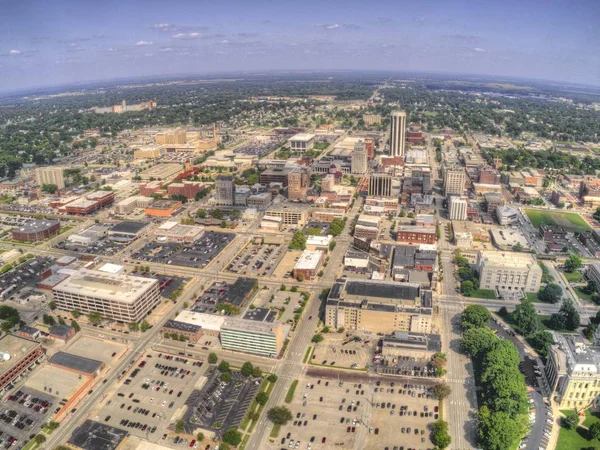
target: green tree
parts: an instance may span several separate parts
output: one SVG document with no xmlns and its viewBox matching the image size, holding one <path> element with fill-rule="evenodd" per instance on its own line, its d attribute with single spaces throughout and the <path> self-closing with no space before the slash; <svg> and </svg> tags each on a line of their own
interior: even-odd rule
<svg viewBox="0 0 600 450">
<path fill-rule="evenodd" d="M 175 432 L 177 433 L 181 433 L 184 431 L 185 427 L 185 422 L 181 419 L 177 421 L 175 425 Z"/>
<path fill-rule="evenodd" d="M 53 194 L 58 190 L 58 186 L 55 184 L 42 184 L 42 191 L 46 193 Z"/>
<path fill-rule="evenodd" d="M 523 429 L 523 424 L 503 411 L 493 412 L 484 404 L 478 412 L 478 430 L 479 444 L 483 450 L 503 450 L 516 448 Z"/>
<path fill-rule="evenodd" d="M 600 422 L 594 422 L 589 426 L 588 431 L 589 440 L 594 439 L 600 440 Z"/>
<path fill-rule="evenodd" d="M 224 442 L 233 446 L 237 446 L 241 443 L 242 439 L 242 435 L 236 428 L 232 428 L 224 432 L 222 439 L 223 441 Z"/>
<path fill-rule="evenodd" d="M 263 406 L 268 402 L 269 398 L 268 394 L 267 394 L 264 392 L 260 392 L 256 395 L 256 399 L 255 397 L 257 403 Z"/>
<path fill-rule="evenodd" d="M 565 328 L 569 330 L 573 331 L 579 328 L 580 324 L 580 315 L 573 303 L 570 299 L 565 299 L 562 304 L 559 313 L 565 317 Z"/>
<path fill-rule="evenodd" d="M 140 324 L 140 328 L 141 332 L 145 332 L 146 331 L 150 328 L 150 324 L 145 320 L 143 320 Z"/>
<path fill-rule="evenodd" d="M 306 236 L 300 230 L 296 230 L 289 245 L 289 249 L 296 250 L 305 250 L 306 246 Z"/>
<path fill-rule="evenodd" d="M 323 338 L 322 334 L 315 334 L 311 340 L 311 342 L 315 343 L 319 343 L 319 342 L 323 341 L 324 338 Z"/>
<path fill-rule="evenodd" d="M 296 280 L 299 282 L 303 282 L 305 278 L 303 273 L 298 273 L 296 276 Z"/>
<path fill-rule="evenodd" d="M 519 242 L 512 247 L 512 250 L 515 252 L 521 252 L 523 251 L 523 247 Z"/>
<path fill-rule="evenodd" d="M 79 310 L 75 309 L 71 311 L 71 313 L 72 317 L 76 319 L 80 317 L 81 316 L 81 312 Z"/>
<path fill-rule="evenodd" d="M 562 330 L 566 329 L 566 323 L 567 319 L 566 316 L 559 312 L 557 313 L 553 313 L 550 318 L 548 325 L 551 329 L 556 330 Z"/>
<path fill-rule="evenodd" d="M 474 285 L 472 281 L 463 281 L 460 286 L 461 292 L 464 296 L 469 297 L 474 293 L 475 289 Z"/>
<path fill-rule="evenodd" d="M 204 218 L 205 218 L 207 214 L 206 210 L 202 209 L 198 209 L 196 213 L 196 216 L 203 219 Z"/>
<path fill-rule="evenodd" d="M 96 325 L 100 324 L 102 322 L 103 318 L 102 314 L 98 312 L 93 312 L 88 315 L 88 320 L 91 324 Z"/>
<path fill-rule="evenodd" d="M 292 419 L 292 415 L 291 411 L 287 408 L 283 406 L 278 406 L 270 409 L 267 414 L 268 419 L 273 423 L 277 425 L 285 425 Z"/>
<path fill-rule="evenodd" d="M 225 372 L 221 374 L 220 379 L 222 382 L 227 383 L 231 382 L 232 378 L 231 373 L 227 372 Z"/>
<path fill-rule="evenodd" d="M 466 307 L 461 315 L 461 327 L 465 330 L 473 328 L 480 328 L 487 327 L 490 319 L 491 319 L 491 314 L 488 309 L 481 305 L 475 304 Z"/>
<path fill-rule="evenodd" d="M 526 337 L 536 332 L 538 328 L 538 318 L 533 303 L 527 299 L 523 299 L 519 305 L 518 304 L 511 316 L 516 328 L 518 328 Z"/>
<path fill-rule="evenodd" d="M 139 331 L 140 327 L 138 323 L 136 322 L 132 322 L 128 324 L 128 326 L 129 330 L 133 332 Z"/>
<path fill-rule="evenodd" d="M 220 209 L 216 208 L 211 211 L 211 216 L 216 219 L 223 219 L 224 215 L 224 212 Z"/>
<path fill-rule="evenodd" d="M 494 347 L 498 343 L 499 339 L 489 328 L 470 328 L 464 334 L 461 343 L 461 350 L 475 358 Z"/>
<path fill-rule="evenodd" d="M 48 303 L 49 308 L 53 311 L 56 310 L 57 306 L 57 305 L 56 301 L 53 300 Z"/>
<path fill-rule="evenodd" d="M 214 352 L 210 352 L 208 356 L 208 362 L 209 364 L 213 364 L 217 363 L 218 360 L 218 356 Z"/>
<path fill-rule="evenodd" d="M 258 378 L 262 376 L 262 370 L 260 367 L 256 366 L 254 366 L 252 371 L 252 375 L 254 378 Z"/>
<path fill-rule="evenodd" d="M 559 302 L 562 297 L 562 289 L 559 285 L 552 283 L 545 285 L 544 289 L 540 290 L 538 294 L 538 298 L 542 301 L 555 304 Z"/>
<path fill-rule="evenodd" d="M 269 377 L 268 375 L 267 379 L 270 383 L 274 383 L 278 380 L 278 376 L 276 374 L 272 373 L 273 374 L 269 374 Z"/>
<path fill-rule="evenodd" d="M 467 267 L 462 267 L 458 269 L 457 274 L 461 281 L 471 281 L 477 278 L 476 273 L 471 269 Z"/>
<path fill-rule="evenodd" d="M 34 438 L 34 442 L 39 446 L 46 442 L 46 437 L 42 434 L 37 434 Z"/>
<path fill-rule="evenodd" d="M 443 449 L 449 446 L 451 442 L 451 438 L 448 432 L 448 423 L 440 418 L 433 424 L 432 431 L 431 439 L 434 445 L 436 445 L 439 449 Z"/>
<path fill-rule="evenodd" d="M 228 362 L 224 361 L 223 361 L 217 366 L 218 370 L 224 373 L 226 373 L 230 372 L 230 366 Z"/>
<path fill-rule="evenodd" d="M 75 332 L 79 332 L 81 329 L 79 325 L 76 320 L 71 320 L 70 325 L 74 328 Z"/>
<path fill-rule="evenodd" d="M 456 252 L 455 257 L 455 263 L 460 267 L 469 267 L 469 263 L 467 259 L 460 254 L 459 252 Z"/>
<path fill-rule="evenodd" d="M 567 272 L 571 273 L 582 267 L 582 258 L 575 254 L 571 254 L 564 264 L 564 270 Z"/>
<path fill-rule="evenodd" d="M 240 370 L 241 374 L 246 377 L 250 377 L 252 374 L 253 369 L 254 367 L 251 362 L 245 362 L 242 366 Z"/>
<path fill-rule="evenodd" d="M 570 430 L 576 428 L 578 424 L 578 416 L 576 412 L 571 413 L 573 414 L 569 414 L 562 418 L 561 422 L 561 426 L 568 430 Z"/>
<path fill-rule="evenodd" d="M 331 223 L 328 230 L 328 234 L 330 234 L 334 236 L 338 236 L 343 232 L 345 225 L 345 223 L 343 219 L 338 218 L 334 218 Z"/>
<path fill-rule="evenodd" d="M 547 331 L 539 331 L 529 337 L 529 341 L 534 348 L 542 357 L 547 358 L 549 349 L 554 343 L 554 341 L 551 333 Z"/>
<path fill-rule="evenodd" d="M 445 383 L 440 383 L 433 386 L 432 391 L 433 397 L 438 400 L 443 400 L 449 396 L 451 392 L 451 389 L 449 385 Z"/>
<path fill-rule="evenodd" d="M 202 442 L 205 438 L 204 434 L 202 432 L 198 432 L 196 436 L 196 438 L 198 442 Z"/>
<path fill-rule="evenodd" d="M 56 322 L 53 316 L 45 314 L 43 316 L 43 323 L 47 325 L 52 326 L 56 324 Z"/>
</svg>

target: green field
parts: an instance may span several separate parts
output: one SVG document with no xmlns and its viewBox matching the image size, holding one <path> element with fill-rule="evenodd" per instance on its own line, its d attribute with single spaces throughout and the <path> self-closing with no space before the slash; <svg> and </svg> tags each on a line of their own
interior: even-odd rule
<svg viewBox="0 0 600 450">
<path fill-rule="evenodd" d="M 474 291 L 472 295 L 469 297 L 473 298 L 492 299 L 496 299 L 495 291 L 493 290 L 479 289 Z"/>
<path fill-rule="evenodd" d="M 576 283 L 584 281 L 584 277 L 578 272 L 573 272 L 571 273 L 565 272 L 564 275 L 567 280 L 571 283 Z"/>
<path fill-rule="evenodd" d="M 538 228 L 542 225 L 559 225 L 564 227 L 569 232 L 575 232 L 592 231 L 591 227 L 587 223 L 579 214 L 573 213 L 528 209 L 525 209 L 525 212 L 534 226 Z"/>
<path fill-rule="evenodd" d="M 587 430 L 582 427 L 578 427 L 570 431 L 562 427 L 561 426 L 558 441 L 556 446 L 556 450 L 579 450 L 589 448 L 600 448 L 600 446 L 597 440 L 587 440 Z M 598 417 L 588 414 L 586 410 L 586 418 L 584 422 L 584 425 L 588 426 L 598 421 Z M 561 410 L 562 413 L 566 415 L 571 415 L 576 413 L 571 410 Z"/>
<path fill-rule="evenodd" d="M 579 298 L 583 300 L 590 301 L 591 303 L 592 299 L 592 295 L 588 294 L 589 293 L 584 292 L 584 288 L 580 287 L 581 286 L 577 286 L 573 288 Z"/>
</svg>

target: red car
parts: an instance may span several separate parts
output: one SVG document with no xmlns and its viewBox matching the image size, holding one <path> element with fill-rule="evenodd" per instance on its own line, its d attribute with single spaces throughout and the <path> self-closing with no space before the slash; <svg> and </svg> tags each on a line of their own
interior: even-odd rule
<svg viewBox="0 0 600 450">
<path fill-rule="evenodd" d="M 322 439 L 322 443 L 326 443 L 326 437 L 323 437 Z"/>
</svg>

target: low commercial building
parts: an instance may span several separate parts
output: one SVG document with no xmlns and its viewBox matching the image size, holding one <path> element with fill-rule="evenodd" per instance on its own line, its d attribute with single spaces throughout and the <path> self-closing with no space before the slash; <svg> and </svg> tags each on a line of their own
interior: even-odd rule
<svg viewBox="0 0 600 450">
<path fill-rule="evenodd" d="M 281 228 L 282 218 L 278 217 L 269 216 L 265 215 L 262 219 L 260 225 L 261 230 L 278 232 Z"/>
<path fill-rule="evenodd" d="M 305 280 L 313 280 L 317 275 L 323 262 L 325 253 L 322 251 L 318 251 L 304 250 L 294 267 L 293 272 L 293 277 L 297 279 L 301 274 Z"/>
<path fill-rule="evenodd" d="M 210 336 L 219 336 L 223 323 L 225 322 L 226 316 L 220 315 L 196 312 L 189 310 L 182 310 L 179 314 L 173 321 L 177 322 L 200 327 L 203 335 Z"/>
<path fill-rule="evenodd" d="M 159 241 L 177 242 L 184 243 L 193 243 L 200 239 L 204 233 L 204 227 L 195 225 L 184 225 L 174 221 L 166 221 L 153 232 Z"/>
<path fill-rule="evenodd" d="M 517 246 L 526 251 L 530 249 L 530 246 L 528 241 L 524 234 L 519 230 L 507 229 L 490 229 L 490 233 L 492 241 L 497 248 L 504 251 L 510 251 Z"/>
<path fill-rule="evenodd" d="M 129 435 L 128 431 L 99 422 L 87 419 L 82 425 L 75 429 L 68 441 L 68 448 L 90 450 L 116 450 Z"/>
<path fill-rule="evenodd" d="M 26 370 L 43 357 L 45 353 L 44 349 L 39 342 L 14 335 L 6 334 L 0 338 L 0 391 L 4 391 L 5 388 L 17 378 L 23 374 Z"/>
<path fill-rule="evenodd" d="M 477 268 L 479 273 L 481 289 L 513 292 L 517 291 L 537 293 L 540 287 L 542 271 L 534 256 L 530 254 L 510 252 L 481 251 L 478 253 Z"/>
<path fill-rule="evenodd" d="M 345 217 L 345 213 L 343 210 L 329 209 L 321 208 L 317 208 L 312 211 L 311 216 L 314 221 L 319 222 L 325 222 L 330 223 L 336 218 L 342 219 Z"/>
<path fill-rule="evenodd" d="M 333 235 L 321 236 L 310 235 L 307 238 L 305 246 L 305 250 L 314 251 L 318 250 L 323 251 L 326 255 L 329 251 L 329 246 L 333 239 Z"/>
<path fill-rule="evenodd" d="M 202 336 L 202 327 L 198 325 L 181 322 L 174 320 L 170 320 L 165 323 L 162 330 L 164 334 L 175 334 L 180 336 L 183 335 L 185 339 L 192 343 L 197 343 Z"/>
<path fill-rule="evenodd" d="M 60 341 L 64 343 L 68 342 L 71 338 L 75 336 L 76 333 L 75 328 L 65 324 L 56 324 L 51 326 L 49 331 L 49 335 L 52 339 Z"/>
<path fill-rule="evenodd" d="M 95 224 L 85 230 L 78 233 L 69 235 L 67 241 L 70 245 L 81 246 L 88 246 L 96 242 L 108 233 L 109 225 L 99 224 Z"/>
<path fill-rule="evenodd" d="M 220 337 L 221 345 L 223 349 L 233 351 L 246 353 L 269 357 L 276 357 L 281 352 L 286 335 L 286 327 L 280 323 L 261 322 L 252 320 L 228 317 L 222 325 Z"/>
<path fill-rule="evenodd" d="M 110 263 L 104 263 L 101 267 L 96 270 L 106 273 L 117 275 L 124 274 L 125 272 L 125 267 L 121 265 Z"/>
<path fill-rule="evenodd" d="M 154 198 L 150 197 L 138 196 L 129 197 L 119 202 L 115 205 L 115 213 L 123 215 L 127 215 L 133 212 L 135 209 L 142 208 L 144 209 L 150 205 L 154 202 Z"/>
<path fill-rule="evenodd" d="M 22 242 L 38 242 L 49 238 L 59 233 L 61 226 L 59 220 L 31 220 L 20 226 L 11 230 L 12 238 L 14 240 Z"/>
<path fill-rule="evenodd" d="M 147 169 L 139 174 L 142 180 L 147 181 L 166 181 L 175 178 L 179 173 L 183 172 L 183 168 L 181 164 L 158 164 L 148 169 Z"/>
<path fill-rule="evenodd" d="M 361 269 L 365 269 L 369 266 L 369 262 L 370 256 L 368 252 L 359 251 L 350 249 L 347 252 L 344 258 L 344 266 L 354 268 Z"/>
<path fill-rule="evenodd" d="M 107 231 L 108 237 L 112 241 L 125 243 L 130 242 L 137 238 L 142 229 L 146 227 L 149 223 L 144 222 L 124 221 L 115 225 Z"/>
<path fill-rule="evenodd" d="M 100 313 L 103 317 L 121 322 L 138 322 L 148 315 L 160 302 L 160 295 L 158 280 L 127 275 L 115 275 L 95 270 L 81 269 L 51 289 L 58 308 L 65 311 L 79 310 L 83 314 Z"/>
<path fill-rule="evenodd" d="M 396 231 L 396 238 L 397 242 L 402 242 L 412 244 L 434 244 L 437 240 L 435 228 L 427 227 L 409 226 L 399 225 Z"/>
<path fill-rule="evenodd" d="M 145 208 L 145 215 L 153 217 L 170 217 L 182 208 L 182 202 L 174 200 L 157 200 L 157 201 Z"/>
<path fill-rule="evenodd" d="M 115 196 L 114 192 L 108 191 L 96 191 L 79 199 L 69 203 L 65 207 L 65 209 L 68 214 L 79 215 L 88 215 L 114 203 Z"/>
<path fill-rule="evenodd" d="M 455 232 L 454 235 L 455 241 L 455 245 L 459 248 L 465 249 L 469 249 L 472 248 L 473 244 L 473 238 L 472 233 L 468 232 Z"/>
<path fill-rule="evenodd" d="M 440 335 L 422 333 L 402 332 L 397 331 L 393 333 L 384 335 L 382 339 L 382 356 L 389 358 L 409 357 L 422 362 L 429 361 L 436 352 L 441 352 L 442 348 Z"/>
<path fill-rule="evenodd" d="M 511 225 L 516 224 L 519 220 L 520 216 L 520 212 L 518 208 L 513 207 L 509 206 L 500 206 L 496 208 L 495 213 L 496 217 L 501 225 Z"/>
<path fill-rule="evenodd" d="M 326 303 L 325 322 L 328 327 L 337 329 L 342 327 L 348 330 L 356 330 L 376 332 L 391 333 L 398 331 L 424 333 L 430 333 L 432 321 L 432 298 L 431 291 L 424 291 L 419 284 L 387 281 L 361 280 L 347 278 L 334 284 L 329 293 Z"/>
<path fill-rule="evenodd" d="M 361 214 L 358 218 L 357 222 L 354 229 L 354 236 L 360 239 L 368 241 L 377 240 L 379 236 L 379 233 L 381 221 L 381 217 L 373 215 Z"/>
<path fill-rule="evenodd" d="M 588 346 L 579 334 L 564 334 L 553 332 L 555 344 L 551 347 L 548 357 L 548 362 L 544 370 L 554 399 L 560 408 L 573 409 L 581 411 L 591 407 L 597 407 L 600 403 L 600 353 L 597 347 Z"/>
</svg>

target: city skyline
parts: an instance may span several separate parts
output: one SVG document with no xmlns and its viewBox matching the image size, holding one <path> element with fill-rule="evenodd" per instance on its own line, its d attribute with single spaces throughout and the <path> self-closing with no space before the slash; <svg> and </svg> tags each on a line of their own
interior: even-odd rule
<svg viewBox="0 0 600 450">
<path fill-rule="evenodd" d="M 364 3 L 336 1 L 322 4 L 310 0 L 301 4 L 285 2 L 275 5 L 260 1 L 250 3 L 233 1 L 205 4 L 183 1 L 168 5 L 158 1 L 121 3 L 109 0 L 100 4 L 58 0 L 43 3 L 34 0 L 3 6 L 3 14 L 10 25 L 0 30 L 0 73 L 3 91 L 90 81 L 183 74 L 204 74 L 246 71 L 300 70 L 323 71 L 348 70 L 374 70 L 460 74 L 538 79 L 594 85 L 600 85 L 600 58 L 595 48 L 600 36 L 597 20 L 600 15 L 600 4 L 589 1 L 581 2 L 575 7 L 564 2 L 505 2 L 501 5 L 466 1 L 430 2 L 425 5 L 402 2 L 379 2 L 376 8 L 365 8 Z"/>
</svg>

